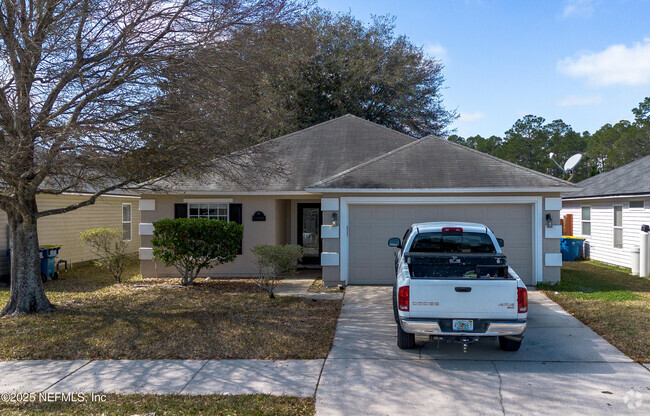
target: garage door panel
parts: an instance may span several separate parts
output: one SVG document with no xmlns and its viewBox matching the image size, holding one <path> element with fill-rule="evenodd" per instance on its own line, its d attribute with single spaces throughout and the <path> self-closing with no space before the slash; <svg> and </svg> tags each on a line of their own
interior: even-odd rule
<svg viewBox="0 0 650 416">
<path fill-rule="evenodd" d="M 394 254 L 396 249 L 386 246 L 389 237 L 401 237 L 410 225 L 417 222 L 450 221 L 476 222 L 485 224 L 492 229 L 496 236 L 504 239 L 505 243 L 503 250 L 507 257 L 510 265 L 522 278 L 528 284 L 532 284 L 532 204 L 510 204 L 448 205 L 352 205 L 349 209 L 349 283 L 354 284 L 392 284 L 395 278 L 394 267 Z"/>
</svg>

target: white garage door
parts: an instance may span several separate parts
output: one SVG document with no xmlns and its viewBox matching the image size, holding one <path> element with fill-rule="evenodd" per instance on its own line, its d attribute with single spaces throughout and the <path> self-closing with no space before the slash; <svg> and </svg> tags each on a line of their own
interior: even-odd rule
<svg viewBox="0 0 650 416">
<path fill-rule="evenodd" d="M 532 222 L 533 204 L 482 204 L 480 205 L 349 205 L 349 284 L 393 284 L 395 279 L 394 260 L 395 249 L 387 246 L 387 240 L 391 237 L 402 238 L 406 230 L 411 224 L 419 222 L 448 221 L 458 221 L 482 223 L 490 227 L 497 237 L 504 239 L 505 243 L 503 250 L 507 257 L 509 264 L 520 276 L 526 284 L 533 284 Z"/>
</svg>

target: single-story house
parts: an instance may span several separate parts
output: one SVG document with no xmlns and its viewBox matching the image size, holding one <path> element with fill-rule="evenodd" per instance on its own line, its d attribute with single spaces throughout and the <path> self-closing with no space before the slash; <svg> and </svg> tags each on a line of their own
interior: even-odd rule
<svg viewBox="0 0 650 416">
<path fill-rule="evenodd" d="M 304 249 L 303 264 L 321 267 L 325 284 L 391 284 L 394 280 L 394 249 L 387 246 L 388 237 L 402 237 L 410 223 L 427 221 L 464 221 L 486 223 L 505 243 L 504 250 L 511 266 L 529 286 L 540 282 L 555 282 L 560 279 L 561 193 L 573 190 L 574 185 L 436 137 L 417 139 L 351 115 L 348 115 L 257 145 L 268 154 L 271 165 L 283 166 L 283 173 L 267 178 L 259 178 L 242 166 L 240 176 L 249 182 L 244 186 L 216 175 L 208 175 L 197 180 L 168 181 L 165 190 L 141 195 L 141 271 L 143 276 L 175 276 L 178 272 L 153 259 L 151 243 L 154 222 L 165 217 L 203 217 L 229 219 L 244 224 L 243 249 L 235 261 L 203 272 L 202 276 L 252 276 L 256 274 L 251 248 L 258 244 L 300 244 Z"/>
<path fill-rule="evenodd" d="M 578 190 L 564 195 L 562 213 L 566 234 L 585 238 L 588 246 L 588 254 L 591 259 L 624 267 L 631 267 L 631 249 L 640 245 L 641 224 L 650 224 L 650 156 L 646 156 L 619 168 L 594 176 L 577 184 Z"/>
<path fill-rule="evenodd" d="M 116 192 L 112 194 L 100 196 L 93 205 L 88 206 L 63 214 L 44 217 L 38 220 L 38 226 L 39 244 L 44 245 L 62 244 L 58 259 L 67 260 L 68 264 L 81 263 L 96 258 L 91 252 L 80 244 L 80 232 L 93 228 L 102 227 L 124 229 L 124 240 L 129 242 L 129 251 L 137 252 L 140 245 L 140 237 L 138 233 L 138 228 L 140 221 L 140 212 L 138 208 L 139 196 L 129 195 Z M 37 195 L 37 205 L 40 211 L 64 207 L 84 200 L 89 196 L 82 194 L 67 193 L 60 195 Z M 9 247 L 9 233 L 6 213 L 0 209 L 0 276 L 6 276 L 9 272 L 9 265 L 6 251 Z"/>
</svg>

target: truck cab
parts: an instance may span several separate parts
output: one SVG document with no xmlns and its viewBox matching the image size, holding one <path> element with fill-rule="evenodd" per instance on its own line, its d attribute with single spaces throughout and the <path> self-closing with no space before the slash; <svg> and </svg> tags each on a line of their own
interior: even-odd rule
<svg viewBox="0 0 650 416">
<path fill-rule="evenodd" d="M 468 344 L 486 337 L 497 337 L 502 350 L 515 351 L 520 348 L 526 326 L 528 307 L 527 288 L 515 271 L 508 266 L 506 257 L 502 252 L 503 241 L 496 238 L 491 230 L 483 224 L 459 222 L 433 222 L 413 224 L 402 238 L 389 238 L 389 246 L 397 248 L 395 255 L 396 281 L 394 288 L 393 303 L 398 335 L 397 342 L 399 349 L 414 348 L 416 335 L 463 343 L 466 352 Z"/>
</svg>

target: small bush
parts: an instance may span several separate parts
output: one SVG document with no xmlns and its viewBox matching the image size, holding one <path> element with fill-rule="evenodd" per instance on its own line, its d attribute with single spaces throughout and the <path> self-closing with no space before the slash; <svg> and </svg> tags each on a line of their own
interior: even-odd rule
<svg viewBox="0 0 650 416">
<path fill-rule="evenodd" d="M 243 226 L 233 222 L 202 218 L 179 218 L 177 219 L 163 219 L 154 223 L 154 236 L 152 240 L 154 258 L 164 262 L 166 266 L 174 266 L 182 276 L 182 285 L 192 284 L 202 269 L 214 268 L 215 263 L 220 264 L 233 261 L 236 257 L 243 234 Z"/>
<path fill-rule="evenodd" d="M 286 272 L 295 273 L 298 262 L 302 256 L 302 247 L 297 245 L 257 245 L 252 249 L 259 272 L 259 276 L 256 280 L 257 285 L 266 291 L 270 298 L 274 298 L 274 290 L 277 286 L 277 278 L 281 273 Z"/>
<path fill-rule="evenodd" d="M 117 282 L 121 282 L 121 277 L 129 258 L 126 252 L 128 246 L 128 242 L 123 241 L 123 230 L 119 229 L 105 228 L 95 228 L 80 233 L 80 240 L 82 245 L 88 248 L 100 258 L 93 261 L 99 267 L 108 270 Z"/>
</svg>

